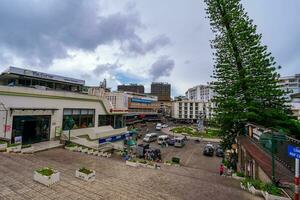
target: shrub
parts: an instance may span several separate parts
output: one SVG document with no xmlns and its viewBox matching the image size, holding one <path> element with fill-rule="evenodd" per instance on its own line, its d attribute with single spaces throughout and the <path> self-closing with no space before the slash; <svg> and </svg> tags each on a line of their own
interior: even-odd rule
<svg viewBox="0 0 300 200">
<path fill-rule="evenodd" d="M 4 144 L 8 142 L 0 140 L 0 144 Z"/>
<path fill-rule="evenodd" d="M 266 183 L 262 189 L 264 191 L 268 192 L 268 193 L 273 195 L 280 196 L 282 194 L 280 189 L 273 184 L 271 183 L 267 183 L 267 185 Z"/>
<path fill-rule="evenodd" d="M 23 144 L 21 148 L 23 149 L 32 147 L 31 146 L 31 144 L 25 144 L 24 146 Z"/>
<path fill-rule="evenodd" d="M 83 167 L 79 169 L 79 172 L 86 174 L 90 174 L 94 171 L 92 171 L 84 167 Z"/>
<path fill-rule="evenodd" d="M 172 162 L 176 164 L 180 164 L 180 158 L 176 157 L 172 157 Z"/>
<path fill-rule="evenodd" d="M 77 146 L 77 145 L 73 143 L 69 143 L 65 146 L 68 147 L 73 147 Z"/>
<path fill-rule="evenodd" d="M 242 172 L 236 172 L 236 175 L 239 177 L 245 177 L 245 174 Z"/>
<path fill-rule="evenodd" d="M 42 168 L 35 171 L 43 175 L 44 176 L 51 176 L 54 172 L 54 170 L 50 168 L 45 167 L 47 168 Z"/>
<path fill-rule="evenodd" d="M 250 183 L 255 189 L 262 190 L 264 187 L 264 183 L 262 181 L 255 179 L 251 179 Z"/>
<path fill-rule="evenodd" d="M 9 144 L 8 147 L 15 147 L 20 145 L 22 144 L 16 143 L 12 143 L 14 144 Z"/>
</svg>

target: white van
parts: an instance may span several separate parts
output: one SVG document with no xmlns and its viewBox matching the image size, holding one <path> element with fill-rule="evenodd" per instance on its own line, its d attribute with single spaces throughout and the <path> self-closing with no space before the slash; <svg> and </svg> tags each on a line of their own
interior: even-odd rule
<svg viewBox="0 0 300 200">
<path fill-rule="evenodd" d="M 161 123 L 157 123 L 156 128 L 156 130 L 161 130 L 162 128 L 162 124 Z"/>
<path fill-rule="evenodd" d="M 169 140 L 169 136 L 167 135 L 162 135 L 158 136 L 158 141 L 157 139 L 158 143 L 158 144 L 162 144 L 165 143 L 166 144 Z"/>
<path fill-rule="evenodd" d="M 158 137 L 157 133 L 149 133 L 148 135 L 147 133 L 143 139 L 144 142 L 149 142 L 156 141 Z"/>
<path fill-rule="evenodd" d="M 185 141 L 186 141 L 184 137 L 176 137 L 175 140 L 174 146 L 177 147 L 183 147 L 185 145 Z"/>
</svg>

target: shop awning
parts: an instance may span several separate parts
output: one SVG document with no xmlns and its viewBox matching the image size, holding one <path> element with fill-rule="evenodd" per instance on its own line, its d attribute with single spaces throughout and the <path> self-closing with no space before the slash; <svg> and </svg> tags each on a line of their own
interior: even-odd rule
<svg viewBox="0 0 300 200">
<path fill-rule="evenodd" d="M 30 108 L 26 107 L 28 108 L 22 107 L 15 107 L 13 108 L 9 108 L 10 110 L 10 116 L 13 112 L 14 111 L 23 111 L 27 110 L 38 111 L 47 111 L 49 110 L 53 112 L 60 109 L 55 108 Z"/>
</svg>

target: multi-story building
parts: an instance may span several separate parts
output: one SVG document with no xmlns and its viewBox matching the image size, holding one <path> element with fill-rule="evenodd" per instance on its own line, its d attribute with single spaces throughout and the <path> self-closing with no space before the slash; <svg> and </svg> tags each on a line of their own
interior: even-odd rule
<svg viewBox="0 0 300 200">
<path fill-rule="evenodd" d="M 296 74 L 293 76 L 287 76 L 281 77 L 279 78 L 279 82 L 278 84 L 282 90 L 286 91 L 291 93 L 286 95 L 286 96 L 289 100 L 291 94 L 300 93 L 300 74 Z"/>
<path fill-rule="evenodd" d="M 299 121 L 300 119 L 300 93 L 296 93 L 291 95 L 291 100 L 290 105 L 291 103 L 291 109 L 294 117 L 295 116 Z"/>
<path fill-rule="evenodd" d="M 127 132 L 125 125 L 125 114 L 128 112 L 122 108 L 113 107 L 101 92 L 87 95 L 81 92 L 81 89 L 84 85 L 84 81 L 76 79 L 18 68 L 10 68 L 0 75 L 0 81 L 2 85 L 0 85 L 0 138 L 7 140 L 12 143 L 21 138 L 23 144 L 28 144 L 58 139 L 61 135 L 67 137 L 69 129 L 71 129 L 71 141 L 90 147 L 98 147 L 101 141 L 116 141 L 123 137 Z M 77 136 L 84 136 L 82 138 Z"/>
<path fill-rule="evenodd" d="M 210 85 L 197 85 L 187 90 L 186 93 L 185 92 L 187 98 L 191 100 L 200 101 L 208 102 L 211 101 L 214 95 L 214 93 Z"/>
<path fill-rule="evenodd" d="M 205 120 L 205 119 L 209 119 L 211 116 L 211 112 L 210 103 L 208 103 L 201 101 L 186 100 L 182 100 L 180 101 L 173 101 L 172 104 L 172 118 L 178 121 L 186 121 L 195 122 L 200 119 Z"/>
<path fill-rule="evenodd" d="M 128 92 L 139 93 L 143 94 L 144 92 L 144 87 L 143 85 L 135 84 L 130 84 L 128 85 L 118 85 L 117 88 L 118 91 Z"/>
<path fill-rule="evenodd" d="M 171 99 L 171 85 L 168 83 L 156 82 L 152 82 L 151 87 L 151 94 L 155 96 L 157 96 L 159 102 L 160 101 L 170 101 Z"/>
</svg>

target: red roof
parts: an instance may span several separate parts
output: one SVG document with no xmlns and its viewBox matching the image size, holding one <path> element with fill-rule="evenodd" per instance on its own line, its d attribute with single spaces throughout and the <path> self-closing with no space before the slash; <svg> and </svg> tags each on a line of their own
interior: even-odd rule
<svg viewBox="0 0 300 200">
<path fill-rule="evenodd" d="M 238 140 L 241 145 L 246 149 L 247 153 L 251 155 L 251 156 L 258 164 L 263 170 L 271 179 L 272 175 L 272 159 L 270 155 L 268 154 L 256 144 L 249 138 L 245 136 L 241 136 Z M 276 179 L 280 179 L 281 182 L 288 182 L 292 183 L 294 178 L 294 176 L 292 172 L 277 161 L 276 160 L 275 169 L 275 177 Z"/>
</svg>

